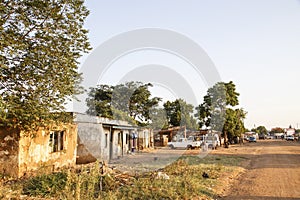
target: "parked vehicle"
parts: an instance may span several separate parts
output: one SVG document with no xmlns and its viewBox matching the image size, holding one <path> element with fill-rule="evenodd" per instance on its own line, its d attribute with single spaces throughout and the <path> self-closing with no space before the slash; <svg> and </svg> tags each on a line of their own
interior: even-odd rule
<svg viewBox="0 0 300 200">
<path fill-rule="evenodd" d="M 267 138 L 265 134 L 259 134 L 259 139 L 263 139 L 263 140 Z"/>
<path fill-rule="evenodd" d="M 286 140 L 289 141 L 294 141 L 295 139 L 293 135 L 288 135 L 287 137 L 286 135 Z"/>
<path fill-rule="evenodd" d="M 256 142 L 256 137 L 252 136 L 250 136 L 248 141 L 251 142 Z"/>
<path fill-rule="evenodd" d="M 176 141 L 168 142 L 168 146 L 172 148 L 172 149 L 179 148 L 184 148 L 189 149 L 200 148 L 201 144 L 201 141 L 197 141 L 193 136 L 191 136 L 187 138 L 179 138 L 178 141 Z"/>
<path fill-rule="evenodd" d="M 204 143 L 206 143 L 208 147 L 209 148 L 213 149 L 217 149 L 217 148 L 220 144 L 219 138 L 217 134 L 211 135 L 213 134 L 207 134 L 204 138 Z"/>
</svg>

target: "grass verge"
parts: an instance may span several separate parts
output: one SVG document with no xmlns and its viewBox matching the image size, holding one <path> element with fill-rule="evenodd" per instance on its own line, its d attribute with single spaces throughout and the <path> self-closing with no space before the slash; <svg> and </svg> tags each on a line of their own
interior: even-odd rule
<svg viewBox="0 0 300 200">
<path fill-rule="evenodd" d="M 47 175 L 42 175 L 8 184 L 0 183 L 0 199 L 26 198 L 35 199 L 116 199 L 214 199 L 220 194 L 218 190 L 222 190 L 222 184 L 228 184 L 225 180 L 237 173 L 241 169 L 237 166 L 245 158 L 233 156 L 208 156 L 203 159 L 196 156 L 183 156 L 175 162 L 158 172 L 151 172 L 139 174 L 133 176 L 114 171 L 107 173 L 103 173 L 102 169 L 98 162 L 91 167 L 84 167 L 78 172 L 69 170 Z M 204 172 L 207 176 L 203 176 Z"/>
</svg>

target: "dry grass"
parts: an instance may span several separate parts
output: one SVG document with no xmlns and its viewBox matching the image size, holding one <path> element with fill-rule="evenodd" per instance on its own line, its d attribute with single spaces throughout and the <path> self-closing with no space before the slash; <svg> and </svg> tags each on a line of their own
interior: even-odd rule
<svg viewBox="0 0 300 200">
<path fill-rule="evenodd" d="M 96 163 L 91 167 L 84 167 L 78 172 L 70 170 L 48 175 L 43 175 L 24 180 L 19 180 L 15 182 L 3 182 L 0 185 L 0 199 L 18 199 L 23 198 L 38 199 L 42 198 L 49 199 L 136 199 L 215 199 L 219 193 L 216 189 L 225 184 L 224 180 L 228 178 L 223 175 L 231 176 L 231 172 L 236 172 L 238 168 L 237 166 L 244 158 L 229 156 L 209 156 L 204 159 L 193 156 L 184 156 L 172 164 L 164 168 L 161 172 L 155 172 L 139 174 L 133 176 L 114 171 L 103 174 L 100 163 Z M 203 172 L 208 173 L 209 179 L 202 176 Z M 167 176 L 158 177 L 158 173 L 163 174 Z"/>
</svg>

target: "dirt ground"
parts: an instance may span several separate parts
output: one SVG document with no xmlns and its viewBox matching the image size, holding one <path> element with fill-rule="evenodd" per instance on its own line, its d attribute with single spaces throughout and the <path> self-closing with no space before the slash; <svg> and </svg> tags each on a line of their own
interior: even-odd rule
<svg viewBox="0 0 300 200">
<path fill-rule="evenodd" d="M 289 200 L 296 199 L 300 199 L 300 142 L 293 142 L 282 140 L 260 140 L 256 143 L 247 143 L 243 146 L 239 147 L 239 146 L 234 147 L 227 150 L 214 151 L 213 154 L 234 154 L 243 156 L 249 158 L 249 162 L 245 164 L 246 171 L 236 180 L 234 182 L 229 191 L 227 191 L 226 197 L 222 198 L 226 200 L 243 199 L 264 199 L 268 200 L 273 199 L 285 199 Z"/>
<path fill-rule="evenodd" d="M 296 199 L 300 199 L 300 142 L 294 142 L 282 140 L 260 140 L 255 143 L 249 143 L 247 142 L 243 145 L 232 145 L 229 149 L 221 148 L 209 152 L 209 154 L 216 155 L 234 155 L 249 158 L 241 165 L 245 169 L 243 173 L 229 181 L 226 182 L 222 189 L 221 195 L 223 200 L 258 199 L 264 199 L 268 200 L 272 199 L 285 199 L 289 200 Z M 192 150 L 188 151 L 180 150 L 172 150 L 165 148 L 148 152 L 138 153 L 128 156 L 123 159 L 113 161 L 110 165 L 115 166 L 120 170 L 132 172 L 135 171 L 149 171 L 158 170 L 173 162 L 174 161 L 183 154 L 199 154 L 199 150 Z M 204 154 L 199 156 L 206 156 Z"/>
</svg>

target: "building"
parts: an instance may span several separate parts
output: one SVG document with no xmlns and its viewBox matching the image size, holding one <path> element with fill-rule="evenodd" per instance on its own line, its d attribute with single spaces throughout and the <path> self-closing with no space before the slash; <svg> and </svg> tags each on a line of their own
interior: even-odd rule
<svg viewBox="0 0 300 200">
<path fill-rule="evenodd" d="M 4 127 L 0 127 L 0 173 L 14 177 L 21 177 L 30 174 L 35 171 L 39 170 L 48 171 L 53 171 L 59 168 L 75 166 L 76 162 L 77 129 L 76 125 L 70 123 L 68 124 L 54 125 L 44 128 L 40 128 L 34 132 L 26 133 L 17 129 Z"/>
<path fill-rule="evenodd" d="M 296 132 L 295 128 L 292 128 L 291 127 L 284 129 L 284 131 L 286 136 L 290 135 L 294 135 Z"/>
<path fill-rule="evenodd" d="M 117 159 L 135 151 L 141 150 L 145 148 L 153 147 L 153 134 L 151 129 L 137 127 L 130 124 L 125 121 L 115 120 L 93 116 L 85 115 L 87 114 L 76 113 L 74 121 L 78 127 L 78 136 L 77 157 L 76 164 L 84 164 L 93 162 L 97 160 L 108 162 L 113 159 Z"/>
<path fill-rule="evenodd" d="M 0 174 L 8 175 L 14 177 L 20 177 L 34 173 L 36 171 L 51 172 L 64 167 L 73 167 L 77 164 L 83 164 L 92 162 L 99 160 L 108 162 L 113 159 L 117 159 L 133 152 L 154 146 L 152 129 L 138 127 L 131 125 L 124 121 L 114 120 L 77 113 L 71 113 L 74 118 L 73 123 L 53 125 L 44 128 L 40 128 L 35 132 L 26 133 L 17 129 L 4 127 L 0 127 Z"/>
</svg>

